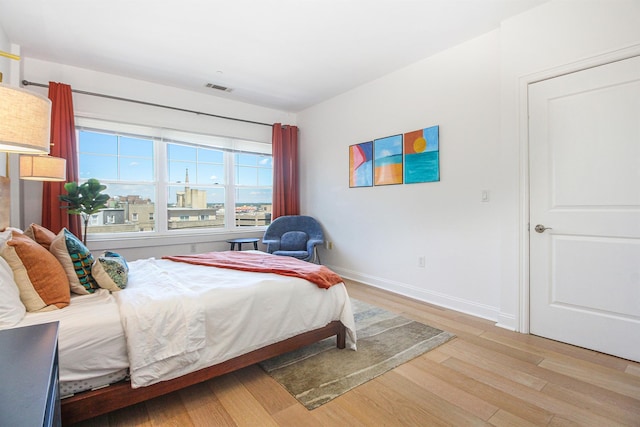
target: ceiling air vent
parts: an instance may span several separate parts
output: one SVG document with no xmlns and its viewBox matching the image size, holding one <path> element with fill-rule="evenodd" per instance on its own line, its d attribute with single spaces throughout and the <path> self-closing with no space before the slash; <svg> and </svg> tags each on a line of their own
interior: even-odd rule
<svg viewBox="0 0 640 427">
<path fill-rule="evenodd" d="M 227 87 L 211 83 L 207 83 L 206 86 L 208 88 L 226 92 L 231 92 L 232 90 L 232 89 Z"/>
</svg>

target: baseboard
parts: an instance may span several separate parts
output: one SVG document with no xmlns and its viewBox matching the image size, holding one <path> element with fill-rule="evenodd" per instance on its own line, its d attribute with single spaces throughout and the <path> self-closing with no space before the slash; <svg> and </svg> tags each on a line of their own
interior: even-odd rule
<svg viewBox="0 0 640 427">
<path fill-rule="evenodd" d="M 495 326 L 505 329 L 516 332 L 518 332 L 517 323 L 515 316 L 511 314 L 499 313 L 498 316 L 498 320 Z"/>
<path fill-rule="evenodd" d="M 381 278 L 331 265 L 327 266 L 343 277 L 352 280 L 371 286 L 421 301 L 493 321 L 499 321 L 501 318 L 498 308 L 457 297 L 441 293 L 418 288 L 412 285 Z M 506 321 L 506 325 L 512 322 Z M 505 316 L 503 320 L 507 320 Z"/>
</svg>

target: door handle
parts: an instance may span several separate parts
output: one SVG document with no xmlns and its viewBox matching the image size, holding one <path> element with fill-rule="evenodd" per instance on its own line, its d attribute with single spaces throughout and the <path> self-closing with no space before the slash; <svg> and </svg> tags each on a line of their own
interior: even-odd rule
<svg viewBox="0 0 640 427">
<path fill-rule="evenodd" d="M 543 226 L 545 225 L 539 224 L 534 227 L 536 228 L 534 228 L 537 233 L 544 233 L 544 231 L 549 230 L 553 229 L 552 228 Z"/>
</svg>

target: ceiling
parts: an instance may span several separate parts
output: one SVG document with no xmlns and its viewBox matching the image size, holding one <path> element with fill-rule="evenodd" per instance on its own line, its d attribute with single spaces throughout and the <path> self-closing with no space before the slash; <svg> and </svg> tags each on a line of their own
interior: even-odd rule
<svg viewBox="0 0 640 427">
<path fill-rule="evenodd" d="M 23 56 L 134 78 L 292 112 L 296 112 L 499 27 L 501 21 L 543 3 L 548 0 L 120 0 L 0 0 L 0 25 L 11 43 L 19 45 Z M 209 83 L 230 88 L 230 93 L 205 87 Z"/>
</svg>

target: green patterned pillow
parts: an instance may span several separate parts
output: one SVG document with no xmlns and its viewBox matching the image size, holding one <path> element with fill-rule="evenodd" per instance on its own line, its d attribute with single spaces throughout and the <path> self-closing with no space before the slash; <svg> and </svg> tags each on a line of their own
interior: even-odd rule
<svg viewBox="0 0 640 427">
<path fill-rule="evenodd" d="M 100 287 L 91 275 L 91 269 L 94 262 L 94 258 L 88 248 L 74 235 L 64 227 L 56 236 L 50 246 L 50 251 L 58 260 L 63 267 L 69 280 L 71 291 L 77 294 L 87 294 L 92 293 Z"/>
<path fill-rule="evenodd" d="M 127 284 L 129 270 L 125 259 L 120 255 L 114 252 L 106 252 L 99 256 L 95 261 L 92 267 L 92 275 L 100 287 L 114 292 L 125 288 Z"/>
</svg>

